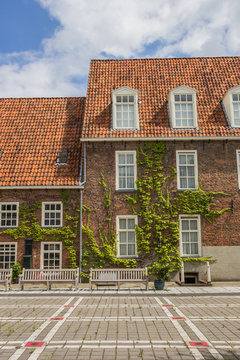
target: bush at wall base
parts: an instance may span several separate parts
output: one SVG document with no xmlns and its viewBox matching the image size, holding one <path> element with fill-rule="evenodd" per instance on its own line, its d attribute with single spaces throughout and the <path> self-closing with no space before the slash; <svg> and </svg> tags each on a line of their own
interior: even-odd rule
<svg viewBox="0 0 240 360">
<path fill-rule="evenodd" d="M 164 289 L 165 281 L 159 280 L 154 280 L 154 286 L 156 290 L 163 290 Z"/>
</svg>

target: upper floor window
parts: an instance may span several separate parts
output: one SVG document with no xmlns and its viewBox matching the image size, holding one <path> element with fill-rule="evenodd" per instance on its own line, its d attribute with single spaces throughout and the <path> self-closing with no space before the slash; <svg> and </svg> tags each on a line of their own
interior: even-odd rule
<svg viewBox="0 0 240 360">
<path fill-rule="evenodd" d="M 223 99 L 224 110 L 226 111 L 227 117 L 232 127 L 240 127 L 240 86 L 238 86 L 228 90 Z"/>
<path fill-rule="evenodd" d="M 136 180 L 136 170 L 137 172 L 136 163 L 136 151 L 117 151 L 116 154 L 116 189 L 119 190 L 132 190 L 136 188 L 135 182 Z"/>
<path fill-rule="evenodd" d="M 201 241 L 200 220 L 200 215 L 192 216 L 181 215 L 179 219 L 180 221 L 180 250 L 181 256 L 201 256 Z"/>
<path fill-rule="evenodd" d="M 171 124 L 173 128 L 197 128 L 197 118 L 196 95 L 196 90 L 185 86 L 181 86 L 181 87 L 171 90 L 168 97 Z"/>
<path fill-rule="evenodd" d="M 62 225 L 62 203 L 60 202 L 43 202 L 42 205 L 42 226 L 45 227 L 61 227 Z"/>
<path fill-rule="evenodd" d="M 41 245 L 41 268 L 46 269 L 61 269 L 62 255 L 62 243 L 60 242 L 42 242 Z"/>
<path fill-rule="evenodd" d="M 17 202 L 7 202 L 5 203 L 0 203 L 0 227 L 3 228 L 13 228 L 18 227 L 18 215 L 19 203 Z"/>
<path fill-rule="evenodd" d="M 130 129 L 139 129 L 138 118 L 138 91 L 127 87 L 122 87 L 112 92 L 112 100 L 113 108 L 112 106 L 113 120 L 113 129 L 121 130 Z"/>
<path fill-rule="evenodd" d="M 177 151 L 177 177 L 178 189 L 181 190 L 193 189 L 197 189 L 198 183 L 197 178 L 198 180 L 197 161 L 197 152 L 195 151 Z"/>
</svg>

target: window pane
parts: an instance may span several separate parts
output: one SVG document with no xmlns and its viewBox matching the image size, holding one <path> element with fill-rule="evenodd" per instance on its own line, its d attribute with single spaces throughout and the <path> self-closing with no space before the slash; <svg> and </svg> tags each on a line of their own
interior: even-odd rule
<svg viewBox="0 0 240 360">
<path fill-rule="evenodd" d="M 180 95 L 175 95 L 175 101 L 180 101 Z"/>
<path fill-rule="evenodd" d="M 192 95 L 187 95 L 187 101 L 192 101 Z"/>
<path fill-rule="evenodd" d="M 182 230 L 189 230 L 189 220 L 182 220 Z"/>
<path fill-rule="evenodd" d="M 135 254 L 135 245 L 133 244 L 129 244 L 128 247 L 128 255 L 130 256 L 134 256 Z"/>
<path fill-rule="evenodd" d="M 186 176 L 187 174 L 187 167 L 181 166 L 180 167 L 180 176 Z"/>
<path fill-rule="evenodd" d="M 133 164 L 134 162 L 133 158 L 133 154 L 127 154 L 127 164 Z"/>
<path fill-rule="evenodd" d="M 134 96 L 129 96 L 129 102 L 134 102 Z"/>
<path fill-rule="evenodd" d="M 135 220 L 133 219 L 128 219 L 128 229 L 134 229 L 135 227 Z"/>
<path fill-rule="evenodd" d="M 186 155 L 179 155 L 179 163 L 182 164 L 186 164 Z"/>
<path fill-rule="evenodd" d="M 119 235 L 119 239 L 120 243 L 126 243 L 126 232 L 120 232 Z"/>
<path fill-rule="evenodd" d="M 190 229 L 193 230 L 197 230 L 197 220 L 190 220 Z"/>
<path fill-rule="evenodd" d="M 195 254 L 194 255 L 198 254 L 198 244 L 197 243 L 193 243 L 192 245 L 191 243 L 191 254 Z"/>
<path fill-rule="evenodd" d="M 238 95 L 236 94 L 232 94 L 233 101 L 238 101 Z"/>
<path fill-rule="evenodd" d="M 193 178 L 189 178 L 188 181 L 188 185 L 189 189 L 194 189 L 195 187 L 195 179 Z"/>
<path fill-rule="evenodd" d="M 127 246 L 122 244 L 120 246 L 120 256 L 121 256 L 127 255 L 127 251 L 126 253 L 127 249 Z"/>
<path fill-rule="evenodd" d="M 194 164 L 194 155 L 187 155 L 187 164 Z"/>
<path fill-rule="evenodd" d="M 128 235 L 128 242 L 131 243 L 135 243 L 135 233 L 133 232 L 129 232 Z"/>
<path fill-rule="evenodd" d="M 127 189 L 134 189 L 134 178 L 127 178 Z"/>
<path fill-rule="evenodd" d="M 184 243 L 183 246 L 183 254 L 190 254 L 190 245 L 188 243 Z"/>
<path fill-rule="evenodd" d="M 122 229 L 126 229 L 126 219 L 119 219 L 119 228 Z"/>
<path fill-rule="evenodd" d="M 188 172 L 187 170 L 188 176 L 192 176 L 190 177 L 194 176 L 194 167 L 192 166 L 188 166 L 187 168 Z"/>
<path fill-rule="evenodd" d="M 183 189 L 187 189 L 187 178 L 180 178 L 180 188 Z"/>
</svg>

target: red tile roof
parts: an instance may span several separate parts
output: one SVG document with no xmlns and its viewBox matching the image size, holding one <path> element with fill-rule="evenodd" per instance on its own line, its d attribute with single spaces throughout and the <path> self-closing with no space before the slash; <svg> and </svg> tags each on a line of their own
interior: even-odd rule
<svg viewBox="0 0 240 360">
<path fill-rule="evenodd" d="M 80 143 L 80 134 L 84 111 L 85 98 L 18 98 L 16 99 L 0 99 L 0 150 L 2 154 L 0 161 L 0 186 L 47 186 L 78 185 L 79 179 L 79 168 L 81 152 Z M 68 165 L 55 165 L 57 156 L 59 150 L 68 150 Z"/>
<path fill-rule="evenodd" d="M 191 137 L 240 136 L 240 129 L 231 129 L 228 125 L 222 108 L 221 101 L 227 90 L 240 84 L 240 57 L 219 57 L 215 58 L 185 58 L 151 59 L 113 60 L 91 60 L 83 128 L 82 138 L 115 138 L 170 137 Z M 192 130 L 170 129 L 167 107 L 167 98 L 169 91 L 182 85 L 186 85 L 197 90 L 197 105 L 199 130 Z M 139 115 L 140 129 L 136 131 L 130 130 L 115 131 L 111 130 L 111 94 L 112 90 L 122 87 L 126 86 L 139 90 Z"/>
</svg>

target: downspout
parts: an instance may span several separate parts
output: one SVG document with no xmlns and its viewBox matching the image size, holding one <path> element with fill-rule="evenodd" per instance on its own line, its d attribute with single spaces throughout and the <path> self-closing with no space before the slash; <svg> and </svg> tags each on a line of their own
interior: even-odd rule
<svg viewBox="0 0 240 360">
<path fill-rule="evenodd" d="M 82 189 L 80 189 L 80 215 L 79 219 L 80 223 L 79 238 L 79 273 L 80 271 L 79 281 L 81 284 L 82 280 L 81 274 L 82 270 Z M 79 181 L 79 185 L 81 186 L 85 185 L 86 181 L 86 143 L 84 143 L 84 147 L 83 149 L 84 153 L 83 166 L 84 167 L 83 171 L 83 175 L 84 177 L 82 182 L 82 160 L 81 158 L 80 170 Z"/>
</svg>

